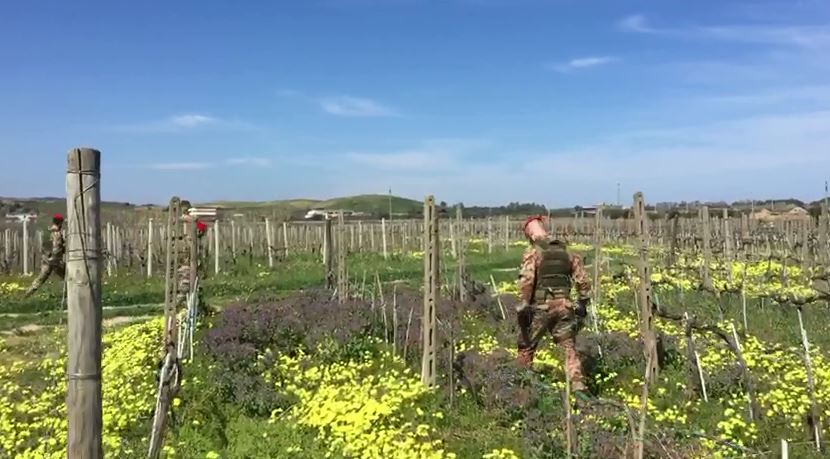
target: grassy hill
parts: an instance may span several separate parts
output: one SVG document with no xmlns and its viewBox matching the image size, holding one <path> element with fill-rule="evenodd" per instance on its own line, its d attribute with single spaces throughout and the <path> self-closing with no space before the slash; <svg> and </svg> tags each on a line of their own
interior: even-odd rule
<svg viewBox="0 0 830 459">
<path fill-rule="evenodd" d="M 355 196 L 335 198 L 326 200 L 299 199 L 258 202 L 218 201 L 203 204 L 220 206 L 225 208 L 244 212 L 287 213 L 294 215 L 306 212 L 311 209 L 336 210 L 348 210 L 367 213 L 375 216 L 388 214 L 390 197 L 386 195 L 359 195 Z M 422 210 L 423 206 L 421 202 L 405 198 L 392 196 L 392 211 L 394 215 L 403 214 L 408 215 L 417 213 Z"/>
<path fill-rule="evenodd" d="M 66 198 L 60 198 L 46 197 L 44 198 L 0 198 L 0 217 L 13 213 L 27 213 L 34 212 L 41 216 L 43 215 L 50 216 L 56 213 L 66 214 Z M 112 213 L 127 210 L 132 211 L 137 208 L 134 204 L 119 202 L 105 202 L 102 202 L 102 210 L 106 213 Z"/>
</svg>

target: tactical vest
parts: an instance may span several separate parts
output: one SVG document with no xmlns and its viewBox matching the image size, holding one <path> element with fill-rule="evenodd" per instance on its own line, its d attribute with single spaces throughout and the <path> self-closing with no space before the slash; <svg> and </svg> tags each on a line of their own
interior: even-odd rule
<svg viewBox="0 0 830 459">
<path fill-rule="evenodd" d="M 570 294 L 571 286 L 571 263 L 569 255 L 563 245 L 544 242 L 536 245 L 536 249 L 541 259 L 537 269 L 536 290 L 535 301 L 543 301 L 548 298 L 552 297 L 557 298 L 562 297 L 566 297 Z"/>
</svg>

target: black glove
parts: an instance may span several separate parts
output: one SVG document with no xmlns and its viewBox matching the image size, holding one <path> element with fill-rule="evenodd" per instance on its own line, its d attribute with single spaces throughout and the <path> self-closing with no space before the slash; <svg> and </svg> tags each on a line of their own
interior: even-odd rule
<svg viewBox="0 0 830 459">
<path fill-rule="evenodd" d="M 587 315 L 587 307 L 590 303 L 591 300 L 588 298 L 583 298 L 578 300 L 578 305 L 576 309 L 575 308 L 575 313 L 579 320 L 583 320 Z"/>
</svg>

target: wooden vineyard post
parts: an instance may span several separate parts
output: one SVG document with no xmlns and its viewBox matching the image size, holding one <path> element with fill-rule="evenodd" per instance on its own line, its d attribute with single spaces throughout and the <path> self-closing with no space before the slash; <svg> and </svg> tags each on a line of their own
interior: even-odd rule
<svg viewBox="0 0 830 459">
<path fill-rule="evenodd" d="M 510 233 L 509 228 L 509 222 L 510 218 L 509 216 L 505 216 L 504 227 L 504 247 L 505 251 L 509 250 Z"/>
<path fill-rule="evenodd" d="M 332 247 L 333 243 L 332 232 L 332 222 L 330 218 L 326 217 L 324 225 L 324 256 L 325 276 L 326 288 L 330 290 L 334 287 L 334 273 Z"/>
<path fill-rule="evenodd" d="M 148 459 L 155 459 L 159 457 L 169 410 L 178 382 L 178 339 L 177 306 L 179 295 L 178 265 L 181 251 L 185 249 L 182 242 L 184 229 L 179 220 L 182 214 L 181 203 L 179 197 L 172 197 L 169 204 L 165 246 L 166 247 L 165 274 L 164 332 L 163 336 L 164 356 L 159 378 L 157 396 L 152 426 L 148 455 Z"/>
<path fill-rule="evenodd" d="M 107 276 L 110 277 L 112 276 L 112 260 L 113 256 L 112 241 L 112 228 L 109 222 L 106 225 L 105 236 L 106 258 L 106 264 Z"/>
<path fill-rule="evenodd" d="M 4 232 L 4 261 L 7 269 L 11 269 L 11 233 L 10 229 L 6 228 Z"/>
<path fill-rule="evenodd" d="M 467 294 L 465 282 L 466 275 L 465 256 L 465 235 L 463 229 L 463 219 L 462 210 L 460 204 L 456 209 L 457 224 L 456 225 L 456 234 L 457 240 L 456 244 L 457 252 L 458 276 L 459 300 L 463 302 L 467 300 Z"/>
<path fill-rule="evenodd" d="M 214 223 L 213 231 L 214 253 L 214 273 L 219 275 L 220 269 L 220 231 L 219 220 L 217 219 Z"/>
<path fill-rule="evenodd" d="M 592 283 L 593 293 L 593 299 L 591 303 L 591 312 L 594 331 L 597 334 L 599 330 L 597 307 L 601 298 L 601 280 L 600 276 L 601 272 L 602 248 L 602 234 L 601 230 L 602 212 L 602 205 L 598 206 L 595 214 L 594 231 L 593 237 L 594 241 L 593 281 Z"/>
<path fill-rule="evenodd" d="M 805 270 L 812 265 L 810 258 L 809 241 L 808 234 L 809 236 L 809 227 L 812 223 L 812 219 L 808 220 L 800 223 L 799 228 L 799 238 L 801 253 L 801 264 L 802 270 Z"/>
<path fill-rule="evenodd" d="M 28 224 L 29 219 L 28 216 L 23 219 L 22 244 L 23 273 L 26 277 L 30 274 L 29 267 L 29 247 Z"/>
<path fill-rule="evenodd" d="M 701 214 L 702 226 L 701 224 L 703 252 L 704 257 L 702 270 L 703 276 L 703 284 L 706 289 L 710 291 L 714 290 L 710 274 L 711 251 L 710 238 L 710 226 L 708 206 L 703 206 L 701 210 Z"/>
<path fill-rule="evenodd" d="M 754 383 L 747 364 L 743 356 L 742 349 L 740 342 L 734 323 L 730 324 L 732 335 L 732 345 L 740 367 L 743 376 L 748 398 L 748 413 L 751 421 L 756 421 L 760 415 L 760 407 L 755 396 Z"/>
<path fill-rule="evenodd" d="M 289 246 L 288 229 L 287 222 L 283 222 L 282 229 L 283 227 L 283 252 L 286 259 L 287 259 Z"/>
<path fill-rule="evenodd" d="M 66 264 L 68 328 L 67 370 L 67 458 L 102 458 L 102 409 L 101 364 L 102 353 L 101 332 L 102 311 L 101 296 L 101 232 L 100 209 L 100 151 L 78 147 L 68 153 L 66 182 L 68 227 L 67 232 Z"/>
<path fill-rule="evenodd" d="M 237 255 L 236 236 L 237 237 L 235 220 L 231 220 L 231 252 L 232 258 L 235 264 Z"/>
<path fill-rule="evenodd" d="M 810 346 L 806 330 L 804 327 L 801 307 L 799 306 L 797 310 L 800 332 L 802 340 L 802 344 L 804 349 L 804 361 L 807 378 L 810 401 L 810 413 L 814 440 L 817 452 L 821 452 L 822 440 L 821 436 L 822 428 L 822 423 L 820 417 L 820 412 L 817 405 L 815 393 L 815 386 L 812 362 L 810 354 Z"/>
<path fill-rule="evenodd" d="M 455 228 L 454 224 L 451 220 L 449 223 L 449 233 L 451 248 L 451 254 L 453 258 L 457 260 L 458 256 L 457 245 L 457 239 L 455 233 Z"/>
<path fill-rule="evenodd" d="M 422 322 L 422 345 L 423 349 L 421 379 L 422 383 L 430 387 L 435 384 L 436 358 L 436 343 L 435 328 L 436 318 L 435 309 L 438 295 L 439 269 L 439 241 L 438 218 L 435 208 L 433 196 L 429 196 L 425 199 L 424 210 L 424 296 Z"/>
<path fill-rule="evenodd" d="M 488 217 L 487 222 L 487 236 L 488 250 L 488 254 L 492 254 L 493 248 L 493 222 L 492 217 Z"/>
<path fill-rule="evenodd" d="M 639 253 L 639 260 L 638 267 L 640 282 L 638 299 L 640 308 L 641 332 L 644 342 L 644 351 L 649 367 L 646 372 L 647 378 L 645 384 L 649 384 L 657 376 L 659 363 L 657 356 L 657 343 L 654 329 L 653 306 L 650 276 L 651 274 L 648 257 L 648 225 L 643 196 L 641 192 L 637 192 L 634 196 L 634 214 L 638 237 L 637 246 Z"/>
<path fill-rule="evenodd" d="M 147 265 L 147 276 L 148 278 L 152 277 L 153 271 L 153 252 L 154 248 L 153 231 L 153 220 L 151 217 L 148 224 L 148 240 L 146 261 Z"/>
<path fill-rule="evenodd" d="M 388 259 L 387 233 L 386 225 L 386 221 L 385 219 L 381 219 L 382 241 L 382 247 L 383 255 L 384 259 Z"/>
<path fill-rule="evenodd" d="M 346 260 L 345 262 L 346 254 L 345 229 L 343 214 L 342 211 L 338 213 L 338 221 L 336 251 L 337 257 L 337 291 L 338 301 L 341 305 L 345 303 L 347 297 Z"/>
<path fill-rule="evenodd" d="M 269 268 L 273 268 L 273 252 L 272 248 L 273 246 L 272 236 L 269 219 L 265 218 L 265 225 L 266 239 Z"/>
<path fill-rule="evenodd" d="M 727 272 L 728 276 L 731 276 L 732 253 L 733 249 L 732 244 L 732 234 L 730 226 L 730 222 L 728 212 L 728 210 L 724 207 L 722 216 L 723 220 L 723 232 L 724 246 L 725 260 L 727 267 Z"/>
</svg>

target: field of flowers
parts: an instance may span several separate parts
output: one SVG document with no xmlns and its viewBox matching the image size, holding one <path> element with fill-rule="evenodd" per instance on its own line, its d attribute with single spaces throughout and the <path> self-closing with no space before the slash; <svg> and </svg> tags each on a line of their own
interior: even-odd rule
<svg viewBox="0 0 830 459">
<path fill-rule="evenodd" d="M 164 452 L 166 457 L 201 458 L 531 458 L 566 457 L 564 383 L 561 352 L 549 341 L 544 342 L 533 371 L 521 371 L 514 366 L 516 332 L 511 308 L 515 301 L 515 267 L 521 245 L 488 257 L 485 241 L 470 241 L 470 270 L 474 279 L 485 286 L 493 275 L 498 293 L 476 293 L 466 304 L 447 297 L 439 303 L 439 386 L 429 389 L 418 381 L 421 300 L 417 287 L 423 253 L 397 253 L 388 260 L 354 257 L 356 271 L 378 272 L 384 282 L 405 279 L 393 303 L 390 285 L 371 302 L 368 297 L 338 304 L 329 293 L 310 289 L 320 274 L 319 266 L 302 259 L 282 281 L 263 269 L 242 274 L 262 296 L 234 301 L 203 323 L 196 360 L 185 366 L 183 388 L 175 402 Z M 725 263 L 716 259 L 708 266 L 714 289 L 702 288 L 702 256 L 684 255 L 668 268 L 662 250 L 651 252 L 655 302 L 674 315 L 686 312 L 725 334 L 737 335 L 761 412 L 751 420 L 746 385 L 733 351 L 716 332 L 695 330 L 694 343 L 706 387 L 707 402 L 697 388 L 697 374 L 690 375 L 684 329 L 678 321 L 658 318 L 656 325 L 661 335 L 661 373 L 649 392 L 646 457 L 776 457 L 779 439 L 791 441 L 793 458 L 823 457 L 812 445 L 811 400 L 796 308 L 783 300 L 799 301 L 816 295 L 810 281 L 815 272 L 773 260 Z M 586 324 L 578 340 L 595 401 L 572 404 L 580 457 L 620 457 L 631 453 L 631 421 L 639 418 L 645 361 L 641 349 L 635 291 L 638 284 L 631 246 L 604 246 L 597 325 Z M 0 356 L 11 364 L 0 367 L 0 457 L 56 457 L 65 455 L 66 429 L 63 337 L 58 328 L 50 337 L 54 349 L 35 358 L 3 356 L 9 347 L 0 343 Z M 108 457 L 139 457 L 145 454 L 160 346 L 161 320 L 154 319 L 108 331 L 104 336 L 104 442 Z M 830 314 L 825 303 L 803 305 L 815 386 L 813 396 L 822 419 L 830 418 Z M 234 288 L 235 278 L 219 276 L 209 281 L 214 292 Z M 596 263 L 589 245 L 574 245 L 589 265 Z M 22 287 L 6 281 L 0 295 L 12 295 Z M 301 293 L 268 297 L 269 283 L 274 291 L 305 290 Z M 502 321 L 496 295 L 509 313 Z"/>
</svg>

